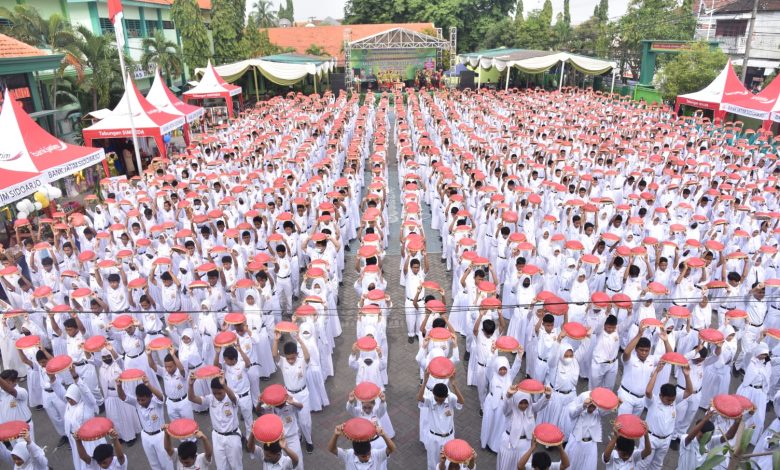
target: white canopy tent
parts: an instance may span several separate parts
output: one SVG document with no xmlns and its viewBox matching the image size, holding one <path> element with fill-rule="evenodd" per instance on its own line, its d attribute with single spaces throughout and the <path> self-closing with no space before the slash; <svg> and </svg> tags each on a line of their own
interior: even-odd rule
<svg viewBox="0 0 780 470">
<path fill-rule="evenodd" d="M 617 67 L 616 62 L 599 59 L 565 52 L 499 48 L 495 49 L 476 52 L 459 56 L 460 62 L 473 68 L 489 69 L 494 68 L 501 72 L 508 68 L 516 68 L 527 73 L 543 73 L 561 63 L 561 80 L 559 80 L 559 90 L 562 85 L 564 69 L 567 64 L 584 73 L 594 75 L 599 75 L 609 72 Z M 506 88 L 508 88 L 509 75 L 507 72 Z"/>
</svg>

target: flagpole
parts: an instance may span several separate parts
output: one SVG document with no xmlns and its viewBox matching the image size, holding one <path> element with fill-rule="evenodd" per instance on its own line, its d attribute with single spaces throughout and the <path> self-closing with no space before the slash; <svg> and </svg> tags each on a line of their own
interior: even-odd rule
<svg viewBox="0 0 780 470">
<path fill-rule="evenodd" d="M 133 113 L 130 96 L 128 94 L 128 83 L 130 79 L 127 72 L 123 51 L 125 43 L 124 40 L 123 14 L 121 0 L 109 0 L 108 4 L 109 10 L 109 18 L 114 27 L 115 36 L 119 58 L 124 88 L 124 92 L 127 97 L 127 107 L 135 156 L 138 175 L 142 175 L 142 166 L 136 129 L 134 124 Z"/>
</svg>

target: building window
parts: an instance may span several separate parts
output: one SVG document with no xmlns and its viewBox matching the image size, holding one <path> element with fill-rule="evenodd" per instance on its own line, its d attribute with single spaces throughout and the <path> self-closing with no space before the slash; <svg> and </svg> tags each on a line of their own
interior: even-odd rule
<svg viewBox="0 0 780 470">
<path fill-rule="evenodd" d="M 748 21 L 746 18 L 741 20 L 717 20 L 716 27 L 716 36 L 733 37 L 741 37 L 745 35 L 747 29 Z"/>
<path fill-rule="evenodd" d="M 162 23 L 163 23 L 163 29 L 167 30 L 171 30 L 175 29 L 174 26 L 173 21 L 164 20 Z"/>
<path fill-rule="evenodd" d="M 114 27 L 110 20 L 107 18 L 99 18 L 100 27 L 102 32 L 106 33 L 107 32 L 114 32 Z"/>
<path fill-rule="evenodd" d="M 8 19 L 4 18 L 0 18 L 0 27 L 10 27 L 12 26 L 12 22 Z"/>
<path fill-rule="evenodd" d="M 125 19 L 125 25 L 128 37 L 131 38 L 136 38 L 141 37 L 141 21 L 133 19 Z"/>
<path fill-rule="evenodd" d="M 157 30 L 157 28 L 158 24 L 156 20 L 146 20 L 146 24 L 147 34 L 150 37 L 154 35 Z"/>
</svg>

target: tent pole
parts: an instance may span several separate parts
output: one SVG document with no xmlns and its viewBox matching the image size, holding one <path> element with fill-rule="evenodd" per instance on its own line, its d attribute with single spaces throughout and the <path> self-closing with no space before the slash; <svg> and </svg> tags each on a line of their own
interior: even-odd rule
<svg viewBox="0 0 780 470">
<path fill-rule="evenodd" d="M 613 95 L 616 76 L 615 70 L 613 68 L 612 73 L 612 77 L 610 93 L 611 95 L 612 93 Z"/>
<path fill-rule="evenodd" d="M 481 64 L 477 69 L 478 78 L 477 83 L 477 89 L 480 89 L 481 85 Z"/>
<path fill-rule="evenodd" d="M 509 80 L 510 79 L 511 67 L 509 66 L 507 66 L 507 73 L 505 85 L 505 91 L 508 90 Z"/>
<path fill-rule="evenodd" d="M 317 77 L 316 72 L 313 76 L 314 92 L 314 94 L 317 94 Z"/>
<path fill-rule="evenodd" d="M 558 91 L 561 91 L 563 82 L 565 67 L 565 61 L 562 61 L 561 64 L 561 72 L 560 76 L 559 85 Z"/>
<path fill-rule="evenodd" d="M 256 101 L 259 101 L 258 80 L 257 82 L 257 68 L 253 66 L 254 85 L 255 89 L 256 97 Z"/>
</svg>

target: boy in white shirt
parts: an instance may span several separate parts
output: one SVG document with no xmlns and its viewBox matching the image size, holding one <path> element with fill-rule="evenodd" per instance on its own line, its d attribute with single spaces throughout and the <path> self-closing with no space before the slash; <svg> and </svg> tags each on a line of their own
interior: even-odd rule
<svg viewBox="0 0 780 470">
<path fill-rule="evenodd" d="M 257 458 L 263 457 L 263 470 L 293 470 L 297 468 L 299 461 L 299 457 L 293 450 L 289 448 L 284 437 L 278 441 L 273 443 L 257 446 L 254 435 L 250 433 L 247 443 L 247 448 L 250 454 L 252 454 Z"/>
<path fill-rule="evenodd" d="M 194 436 L 202 442 L 204 451 L 203 453 L 198 453 L 198 446 L 196 441 L 184 441 L 180 443 L 176 451 L 177 456 L 174 456 L 174 451 L 172 446 L 171 437 L 168 431 L 167 423 L 164 427 L 165 434 L 164 437 L 164 446 L 166 451 L 173 461 L 175 470 L 207 470 L 212 468 L 212 456 L 213 452 L 211 444 L 208 438 L 202 431 L 198 430 Z"/>
<path fill-rule="evenodd" d="M 645 428 L 644 443 L 641 450 L 636 448 L 635 440 L 619 436 L 618 432 L 621 425 L 616 424 L 610 440 L 607 445 L 603 453 L 603 461 L 606 465 L 607 470 L 633 470 L 645 459 L 651 454 L 652 450 L 649 436 L 649 432 Z"/>
</svg>

